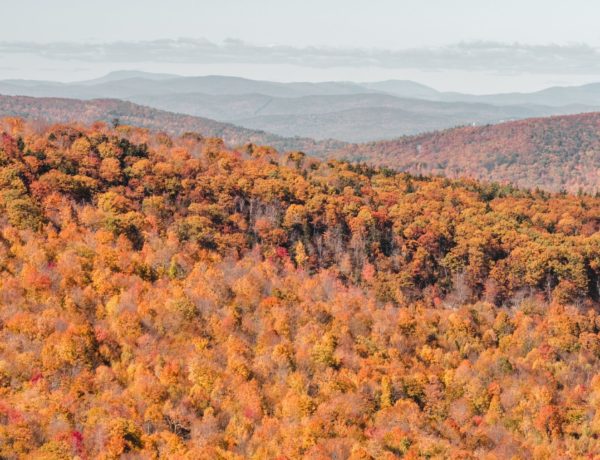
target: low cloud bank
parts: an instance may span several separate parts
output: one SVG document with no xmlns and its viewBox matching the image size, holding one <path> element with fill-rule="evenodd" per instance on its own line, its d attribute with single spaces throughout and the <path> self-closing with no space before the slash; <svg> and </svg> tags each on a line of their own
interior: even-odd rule
<svg viewBox="0 0 600 460">
<path fill-rule="evenodd" d="M 600 49 L 583 44 L 563 45 L 532 45 L 516 43 L 480 42 L 464 42 L 437 48 L 417 48 L 396 50 L 318 47 L 264 46 L 250 44 L 239 40 L 231 39 L 216 43 L 203 39 L 180 38 L 148 41 L 93 43 L 55 42 L 46 44 L 30 42 L 0 42 L 0 55 L 32 55 L 54 60 L 66 61 L 128 63 L 144 62 L 213 64 L 220 63 L 253 64 L 287 64 L 315 68 L 348 67 L 352 68 L 375 67 L 390 69 L 415 69 L 433 71 L 455 70 L 482 71 L 516 74 L 527 73 L 586 75 L 600 73 Z"/>
</svg>

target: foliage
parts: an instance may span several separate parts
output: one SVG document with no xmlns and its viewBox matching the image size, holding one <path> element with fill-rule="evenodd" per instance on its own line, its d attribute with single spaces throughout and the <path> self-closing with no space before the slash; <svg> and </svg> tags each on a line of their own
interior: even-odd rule
<svg viewBox="0 0 600 460">
<path fill-rule="evenodd" d="M 440 174 L 450 177 L 472 177 L 482 180 L 514 184 L 521 187 L 538 188 L 557 192 L 563 190 L 592 193 L 600 192 L 600 113 L 585 113 L 577 115 L 561 116 L 513 121 L 494 125 L 462 127 L 413 136 L 407 136 L 393 140 L 345 146 L 336 152 L 336 157 L 356 161 L 361 161 L 419 174 Z M 502 194 L 502 187 L 497 191 Z"/>
<path fill-rule="evenodd" d="M 322 162 L 296 154 L 287 156 L 256 146 L 230 151 L 219 142 L 192 135 L 174 137 L 124 125 L 48 126 L 6 118 L 0 127 L 0 458 L 419 458 L 575 458 L 596 455 L 600 449 L 600 315 L 598 311 L 600 280 L 600 198 L 505 188 L 465 180 L 419 177 L 335 161 Z"/>
</svg>

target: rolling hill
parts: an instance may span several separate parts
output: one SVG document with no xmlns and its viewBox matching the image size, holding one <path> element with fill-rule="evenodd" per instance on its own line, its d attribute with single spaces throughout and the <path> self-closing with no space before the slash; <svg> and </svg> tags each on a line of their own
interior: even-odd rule
<svg viewBox="0 0 600 460">
<path fill-rule="evenodd" d="M 481 103 L 441 102 L 399 97 L 381 93 L 330 95 L 315 95 L 289 98 L 275 97 L 255 93 L 243 95 L 208 95 L 200 93 L 134 96 L 129 98 L 134 102 L 165 110 L 190 114 L 228 122 L 251 129 L 261 130 L 289 137 L 298 136 L 318 139 L 337 139 L 349 142 L 364 142 L 394 138 L 403 135 L 417 134 L 462 125 L 478 125 L 516 119 L 544 116 L 551 114 L 565 114 L 585 112 L 590 107 L 582 106 L 566 106 L 550 110 L 543 106 L 496 106 Z"/>
<path fill-rule="evenodd" d="M 323 156 L 333 149 L 340 148 L 345 144 L 335 141 L 327 141 L 319 142 L 305 138 L 286 138 L 261 131 L 252 130 L 204 118 L 169 112 L 115 99 L 82 100 L 62 98 L 38 98 L 22 96 L 0 96 L 0 116 L 14 116 L 49 122 L 68 122 L 91 123 L 97 121 L 113 122 L 116 118 L 122 123 L 166 132 L 177 135 L 187 132 L 196 132 L 206 137 L 218 137 L 223 139 L 227 145 L 234 146 L 250 143 L 267 144 L 281 151 L 300 150 L 310 154 Z"/>
<path fill-rule="evenodd" d="M 354 161 L 361 161 L 420 174 L 441 174 L 451 177 L 473 177 L 480 180 L 510 182 L 522 187 L 533 188 L 537 187 L 557 191 L 563 189 L 574 192 L 580 189 L 592 192 L 600 191 L 600 112 L 576 115 L 529 119 L 479 127 L 463 127 L 415 136 L 410 136 L 388 141 L 349 145 L 335 153 L 336 157 Z"/>
<path fill-rule="evenodd" d="M 82 101 L 69 99 L 0 96 L 0 116 L 16 116 L 53 122 L 68 122 L 77 120 L 81 123 L 91 123 L 99 120 L 111 123 L 117 117 L 121 123 L 163 131 L 176 135 L 188 132 L 196 132 L 206 137 L 222 137 L 228 146 L 238 146 L 249 143 L 270 145 L 282 152 L 296 150 L 321 158 L 334 157 L 356 162 L 364 162 L 419 174 L 438 174 L 450 177 L 472 177 L 480 180 L 505 182 L 529 188 L 540 188 L 553 191 L 559 190 L 597 192 L 600 187 L 600 113 L 541 118 L 533 118 L 494 125 L 464 127 L 398 138 L 386 141 L 350 144 L 329 140 L 318 141 L 302 137 L 284 137 L 199 117 L 179 114 L 112 99 Z M 276 124 L 280 115 L 272 115 L 272 122 Z M 350 109 L 346 116 L 354 116 Z"/>
<path fill-rule="evenodd" d="M 97 79 L 66 83 L 25 80 L 0 80 L 0 94 L 85 99 L 116 98 L 164 110 L 198 116 L 235 124 L 253 130 L 261 130 L 287 137 L 309 137 L 315 139 L 335 139 L 345 142 L 369 142 L 466 125 L 481 125 L 525 118 L 596 111 L 600 105 L 600 93 L 597 85 L 548 89 L 537 93 L 519 94 L 476 95 L 442 92 L 416 82 L 404 80 L 392 80 L 377 82 L 283 82 L 264 81 L 228 76 L 182 76 L 131 71 L 118 71 Z"/>
<path fill-rule="evenodd" d="M 182 76 L 129 71 L 114 72 L 97 79 L 79 82 L 60 83 L 56 82 L 24 80 L 8 80 L 0 81 L 0 93 L 11 95 L 24 95 L 58 97 L 90 98 L 107 97 L 129 97 L 143 95 L 168 94 L 177 94 L 194 92 L 210 95 L 228 95 L 259 94 L 274 97 L 298 97 L 310 95 L 325 95 L 358 94 L 376 91 L 352 82 L 294 82 L 288 83 L 254 80 L 238 77 L 213 75 L 203 76 Z"/>
</svg>

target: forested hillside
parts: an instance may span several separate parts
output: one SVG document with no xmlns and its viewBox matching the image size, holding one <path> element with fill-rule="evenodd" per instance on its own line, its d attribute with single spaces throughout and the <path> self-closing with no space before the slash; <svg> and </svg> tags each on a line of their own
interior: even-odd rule
<svg viewBox="0 0 600 460">
<path fill-rule="evenodd" d="M 523 191 L 506 186 L 437 178 L 423 178 L 335 161 L 319 161 L 296 152 L 280 155 L 272 149 L 251 144 L 233 151 L 217 139 L 190 134 L 178 137 L 127 126 L 111 127 L 106 124 L 43 126 L 11 118 L 0 125 L 0 458 L 188 458 L 192 459 L 282 458 L 580 458 L 600 455 L 600 313 L 600 198 Z"/>
<path fill-rule="evenodd" d="M 564 189 L 575 193 L 581 189 L 590 192 L 600 191 L 600 113 L 530 119 L 480 127 L 465 127 L 374 143 L 351 145 L 336 153 L 337 157 L 357 161 L 366 161 L 370 163 L 421 174 L 440 174 L 452 177 L 471 177 L 488 181 L 508 182 L 527 188 L 540 188 L 557 191 Z"/>
<path fill-rule="evenodd" d="M 510 183 L 526 188 L 554 191 L 566 190 L 575 193 L 582 191 L 595 194 L 600 188 L 600 113 L 544 118 L 537 118 L 480 127 L 465 127 L 379 142 L 360 144 L 347 144 L 335 141 L 317 141 L 305 138 L 286 138 L 259 131 L 255 131 L 208 119 L 158 110 L 127 102 L 112 99 L 83 101 L 72 99 L 61 99 L 0 96 L 0 116 L 18 116 L 46 122 L 71 122 L 92 123 L 98 120 L 134 125 L 177 135 L 196 131 L 203 135 L 223 138 L 227 147 L 235 147 L 248 143 L 272 146 L 282 152 L 298 150 L 322 158 L 331 157 L 382 166 L 415 174 L 442 175 L 453 178 L 473 178 L 490 182 Z"/>
<path fill-rule="evenodd" d="M 205 118 L 164 111 L 116 99 L 98 99 L 86 100 L 55 98 L 39 98 L 20 96 L 0 96 L 0 117 L 13 116 L 53 123 L 91 123 L 101 120 L 112 124 L 117 122 L 166 132 L 177 136 L 188 132 L 199 132 L 206 136 L 220 137 L 229 145 L 235 146 L 250 142 L 270 145 L 282 150 L 300 150 L 316 155 L 324 156 L 330 151 L 342 147 L 345 143 L 334 141 L 323 141 L 319 142 L 309 139 L 296 137 L 286 138 L 262 131 L 253 130 Z"/>
</svg>

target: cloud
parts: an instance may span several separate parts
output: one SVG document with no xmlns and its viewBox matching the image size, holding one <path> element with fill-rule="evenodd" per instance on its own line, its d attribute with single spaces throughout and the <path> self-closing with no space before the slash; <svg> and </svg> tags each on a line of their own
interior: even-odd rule
<svg viewBox="0 0 600 460">
<path fill-rule="evenodd" d="M 214 64 L 223 63 L 250 64 L 288 64 L 316 68 L 349 67 L 376 67 L 388 69 L 414 69 L 434 71 L 454 70 L 481 71 L 512 74 L 528 73 L 579 74 L 583 75 L 600 73 L 600 49 L 583 44 L 561 45 L 533 45 L 517 43 L 479 42 L 464 42 L 436 48 L 417 48 L 393 50 L 357 48 L 271 46 L 259 46 L 230 38 L 219 44 L 203 39 L 182 38 L 145 41 L 96 43 L 57 42 L 45 44 L 29 42 L 0 42 L 0 55 L 23 54 L 64 61 L 127 63 L 149 62 Z"/>
</svg>

